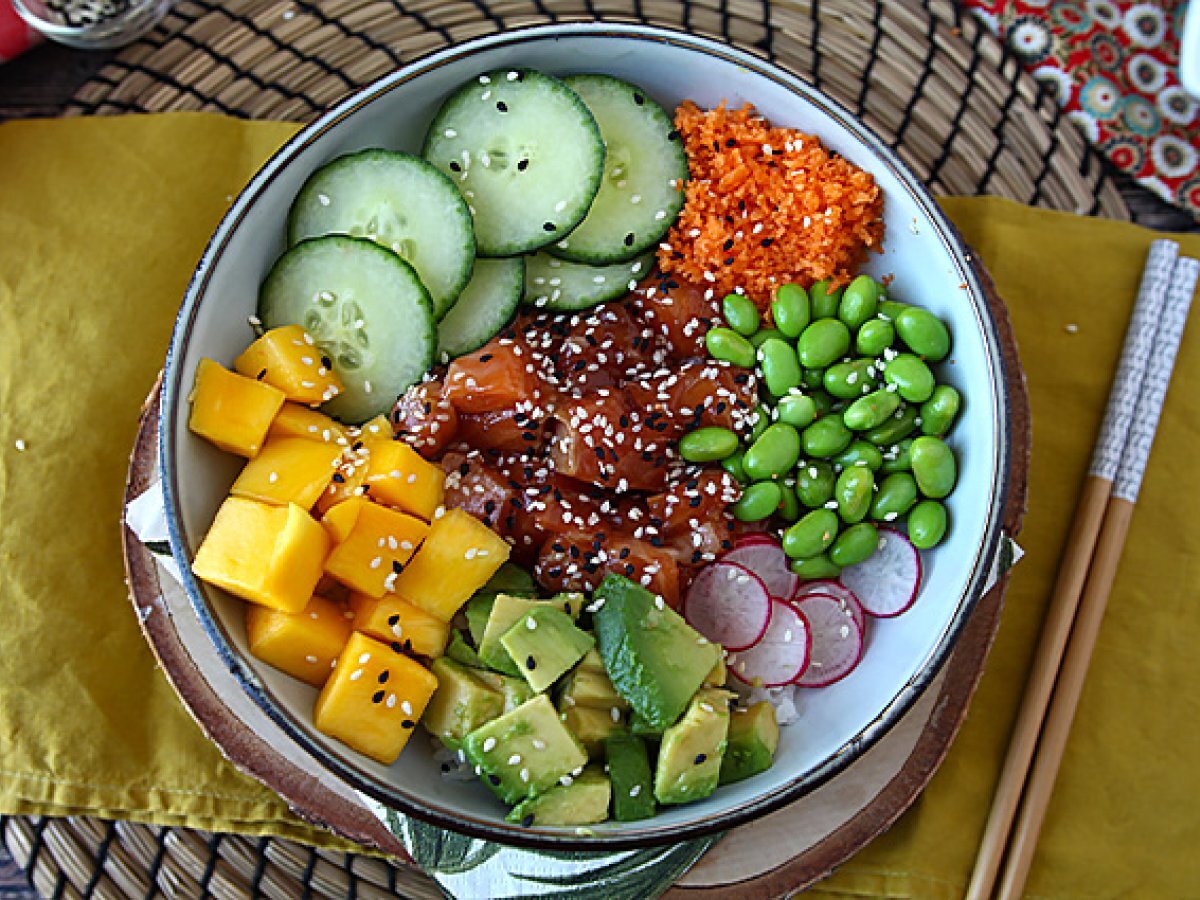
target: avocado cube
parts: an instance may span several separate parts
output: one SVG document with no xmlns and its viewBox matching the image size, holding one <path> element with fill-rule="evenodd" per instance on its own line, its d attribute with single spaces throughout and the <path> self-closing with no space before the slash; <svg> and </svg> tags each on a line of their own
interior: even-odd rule
<svg viewBox="0 0 1200 900">
<path fill-rule="evenodd" d="M 483 632 L 477 644 L 481 660 L 490 667 L 505 674 L 516 676 L 522 673 L 500 642 L 504 634 L 523 616 L 533 608 L 548 607 L 562 610 L 573 619 L 577 618 L 582 606 L 582 595 L 565 595 L 547 600 L 538 600 L 501 593 L 495 597 Z M 471 612 L 468 608 L 468 621 Z"/>
<path fill-rule="evenodd" d="M 476 649 L 480 646 L 487 622 L 493 607 L 496 595 L 495 593 L 482 591 L 477 593 L 468 600 L 464 608 L 469 633 L 473 644 Z"/>
<path fill-rule="evenodd" d="M 643 739 L 627 732 L 619 732 L 608 736 L 604 745 L 607 770 L 612 784 L 612 802 L 614 818 L 619 821 L 635 821 L 654 817 L 657 807 L 653 793 L 651 771 L 646 743 Z"/>
<path fill-rule="evenodd" d="M 467 734 L 461 747 L 470 762 L 477 767 L 483 780 L 501 800 L 511 805 L 541 793 L 558 783 L 561 777 L 572 773 L 586 765 L 587 755 L 580 743 L 559 719 L 556 711 L 546 694 L 541 694 Z"/>
<path fill-rule="evenodd" d="M 466 666 L 479 668 L 483 665 L 476 652 L 466 641 L 458 630 L 452 630 L 451 638 L 445 652 L 446 656 Z"/>
<path fill-rule="evenodd" d="M 711 794 L 718 785 L 729 725 L 728 692 L 704 687 L 692 699 L 683 718 L 664 732 L 656 764 L 654 791 L 657 800 L 663 804 L 680 804 L 700 799 Z"/>
<path fill-rule="evenodd" d="M 608 674 L 615 688 L 651 726 L 666 727 L 677 721 L 689 702 L 721 657 L 720 649 L 696 632 L 681 616 L 644 588 L 621 576 L 608 575 L 595 592 L 595 599 L 604 601 L 593 617 L 598 646 Z"/>
<path fill-rule="evenodd" d="M 705 685 L 716 687 L 724 687 L 727 681 L 727 667 L 723 656 L 721 656 L 712 670 L 704 680 Z"/>
<path fill-rule="evenodd" d="M 577 777 L 563 776 L 559 784 L 541 794 L 526 800 L 516 806 L 507 816 L 507 821 L 530 827 L 537 825 L 548 826 L 563 826 L 595 824 L 607 820 L 612 790 L 610 780 L 598 766 L 589 766 Z"/>
<path fill-rule="evenodd" d="M 766 701 L 760 701 L 747 708 L 740 708 L 731 713 L 727 747 L 721 764 L 719 781 L 722 785 L 736 782 L 765 771 L 771 766 L 779 739 L 779 729 L 776 719 L 774 707 Z"/>
<path fill-rule="evenodd" d="M 637 736 L 657 741 L 661 740 L 665 728 L 652 725 L 643 717 L 635 711 L 630 713 L 629 722 L 630 732 Z"/>
<path fill-rule="evenodd" d="M 473 672 L 476 677 L 496 690 L 500 692 L 504 699 L 504 713 L 509 712 L 531 699 L 535 693 L 523 678 L 503 675 L 486 669 L 480 669 Z"/>
<path fill-rule="evenodd" d="M 615 709 L 603 710 L 580 706 L 566 708 L 560 712 L 560 718 L 585 748 L 590 758 L 595 759 L 602 755 L 604 741 L 610 735 L 624 730 L 624 722 L 620 711 Z"/>
<path fill-rule="evenodd" d="M 559 698 L 560 709 L 576 705 L 607 710 L 615 707 L 622 711 L 629 710 L 629 702 L 617 693 L 602 666 L 597 670 L 584 665 L 586 657 L 565 679 Z"/>
<path fill-rule="evenodd" d="M 529 609 L 500 639 L 500 643 L 535 692 L 545 691 L 573 667 L 595 644 L 594 638 L 574 625 L 567 614 L 553 607 L 542 606 Z"/>
<path fill-rule="evenodd" d="M 502 694 L 476 677 L 470 668 L 448 657 L 439 657 L 432 662 L 431 670 L 438 680 L 438 684 L 421 721 L 430 733 L 440 738 L 449 746 L 455 746 L 471 731 L 502 714 L 504 710 L 504 698 Z"/>
</svg>

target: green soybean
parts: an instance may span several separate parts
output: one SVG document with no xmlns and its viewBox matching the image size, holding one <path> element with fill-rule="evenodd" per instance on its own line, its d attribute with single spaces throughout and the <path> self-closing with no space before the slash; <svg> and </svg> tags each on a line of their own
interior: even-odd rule
<svg viewBox="0 0 1200 900">
<path fill-rule="evenodd" d="M 812 320 L 835 318 L 837 313 L 843 291 L 842 287 L 831 290 L 829 280 L 823 280 L 814 284 L 809 290 Z"/>
<path fill-rule="evenodd" d="M 726 458 L 737 450 L 739 443 L 737 435 L 729 429 L 715 426 L 708 426 L 699 428 L 683 436 L 679 442 L 679 454 L 685 461 L 698 463 L 718 461 Z"/>
<path fill-rule="evenodd" d="M 871 505 L 870 514 L 873 519 L 891 522 L 908 512 L 918 500 L 917 482 L 909 472 L 897 472 L 884 478 Z"/>
<path fill-rule="evenodd" d="M 912 442 L 912 438 L 906 438 L 886 450 L 882 455 L 883 461 L 879 470 L 885 474 L 891 474 L 911 471 L 910 449 Z"/>
<path fill-rule="evenodd" d="M 780 483 L 781 499 L 776 514 L 786 522 L 794 522 L 800 517 L 801 507 L 794 489 L 795 481 L 790 479 Z"/>
<path fill-rule="evenodd" d="M 942 541 L 947 529 L 947 511 L 943 504 L 935 500 L 924 500 L 913 507 L 908 518 L 908 535 L 913 545 L 919 549 L 930 549 Z"/>
<path fill-rule="evenodd" d="M 780 476 L 789 471 L 796 466 L 800 452 L 800 435 L 794 427 L 786 423 L 778 422 L 769 426 L 746 451 L 743 461 L 743 466 L 748 476 L 755 481 L 764 480 Z"/>
<path fill-rule="evenodd" d="M 770 425 L 772 421 L 771 410 L 764 405 L 760 404 L 756 408 L 748 438 L 750 443 L 755 442 Z"/>
<path fill-rule="evenodd" d="M 853 434 L 843 421 L 842 416 L 828 415 L 821 418 L 803 430 L 801 437 L 803 450 L 807 456 L 822 459 L 831 458 L 846 449 L 853 439 Z"/>
<path fill-rule="evenodd" d="M 721 461 L 722 468 L 736 480 L 739 484 L 743 485 L 748 484 L 750 480 L 745 471 L 743 464 L 745 450 L 739 449 Z"/>
<path fill-rule="evenodd" d="M 870 469 L 863 467 L 852 467 L 841 472 L 836 481 L 835 488 L 835 498 L 838 504 L 838 511 L 844 521 L 851 524 L 862 521 L 870 510 L 875 484 L 873 475 Z"/>
<path fill-rule="evenodd" d="M 913 431 L 918 414 L 916 407 L 907 406 L 894 413 L 885 421 L 875 428 L 868 431 L 863 435 L 866 440 L 879 446 L 890 446 L 899 442 Z"/>
<path fill-rule="evenodd" d="M 824 370 L 820 369 L 803 368 L 802 373 L 802 385 L 810 390 L 816 390 L 823 389 L 823 384 Z"/>
<path fill-rule="evenodd" d="M 878 315 L 888 321 L 894 322 L 903 311 L 909 308 L 909 305 L 903 303 L 882 298 L 879 304 Z"/>
<path fill-rule="evenodd" d="M 833 396 L 842 399 L 855 399 L 876 389 L 879 385 L 877 378 L 876 360 L 872 358 L 861 358 L 845 362 L 836 363 L 825 370 L 823 382 L 825 390 Z"/>
<path fill-rule="evenodd" d="M 850 332 L 844 323 L 836 319 L 819 319 L 808 326 L 797 339 L 797 354 L 804 367 L 811 369 L 825 368 L 846 354 L 850 345 Z"/>
<path fill-rule="evenodd" d="M 948 385 L 937 385 L 928 400 L 920 406 L 921 430 L 925 435 L 940 437 L 948 432 L 959 412 L 961 405 L 961 396 L 956 389 Z"/>
<path fill-rule="evenodd" d="M 758 330 L 760 323 L 760 314 L 755 304 L 747 297 L 741 294 L 731 293 L 722 299 L 722 310 L 725 321 L 733 330 L 744 336 L 750 336 Z"/>
<path fill-rule="evenodd" d="M 821 508 L 834 497 L 835 477 L 832 467 L 825 461 L 811 461 L 798 467 L 796 474 L 795 491 L 797 498 L 802 505 L 811 509 Z"/>
<path fill-rule="evenodd" d="M 837 514 L 828 509 L 821 508 L 811 511 L 802 517 L 784 532 L 782 539 L 782 546 L 785 553 L 793 559 L 811 558 L 822 553 L 833 544 L 838 535 L 840 524 Z"/>
<path fill-rule="evenodd" d="M 856 330 L 876 314 L 880 292 L 880 285 L 868 275 L 858 275 L 846 288 L 840 300 L 837 314 L 839 319 L 852 330 Z"/>
<path fill-rule="evenodd" d="M 811 309 L 809 295 L 802 286 L 795 284 L 785 284 L 777 290 L 775 299 L 771 305 L 772 318 L 776 327 L 784 336 L 795 340 L 811 321 Z"/>
<path fill-rule="evenodd" d="M 830 579 L 838 577 L 841 573 L 841 568 L 833 563 L 825 553 L 812 558 L 793 560 L 789 567 L 792 573 L 804 580 Z"/>
<path fill-rule="evenodd" d="M 846 410 L 843 417 L 846 426 L 857 431 L 869 431 L 877 428 L 884 423 L 899 409 L 901 402 L 896 393 L 885 390 L 878 390 L 853 402 Z"/>
<path fill-rule="evenodd" d="M 935 361 L 943 360 L 949 352 L 950 344 L 950 335 L 944 324 L 934 315 L 928 311 L 917 307 L 907 307 L 896 317 L 895 328 L 900 338 L 914 353 Z"/>
<path fill-rule="evenodd" d="M 955 459 L 952 451 L 940 438 L 929 436 L 921 436 L 914 440 L 910 451 L 912 471 L 921 492 L 926 498 L 941 499 L 948 495 L 953 488 L 957 477 Z"/>
<path fill-rule="evenodd" d="M 863 562 L 876 552 L 878 541 L 878 531 L 872 523 L 863 522 L 849 527 L 840 534 L 829 549 L 829 558 L 832 563 L 840 567 L 845 567 Z"/>
<path fill-rule="evenodd" d="M 759 367 L 768 391 L 776 397 L 784 396 L 791 390 L 800 386 L 802 382 L 800 364 L 795 351 L 790 343 L 780 338 L 769 338 L 758 348 Z"/>
<path fill-rule="evenodd" d="M 709 330 L 705 336 L 706 349 L 713 358 L 724 361 L 743 368 L 753 368 L 756 361 L 755 349 L 744 336 L 727 327 L 717 327 Z"/>
<path fill-rule="evenodd" d="M 834 458 L 834 464 L 846 469 L 853 467 L 864 467 L 872 471 L 880 470 L 884 462 L 883 455 L 877 446 L 861 439 L 852 442 L 848 448 Z"/>
<path fill-rule="evenodd" d="M 759 481 L 746 486 L 741 497 L 731 508 L 734 517 L 740 521 L 749 522 L 765 519 L 772 515 L 779 506 L 781 498 L 781 489 L 776 483 L 768 481 Z"/>
<path fill-rule="evenodd" d="M 929 367 L 917 356 L 905 352 L 897 355 L 885 365 L 883 373 L 884 380 L 889 384 L 895 385 L 901 398 L 912 403 L 923 403 L 931 397 L 935 387 L 935 379 Z"/>
<path fill-rule="evenodd" d="M 776 413 L 778 421 L 786 423 L 798 429 L 806 427 L 816 419 L 818 410 L 817 405 L 811 396 L 803 394 L 790 393 L 785 396 L 781 397 L 776 406 Z"/>
<path fill-rule="evenodd" d="M 784 337 L 777 329 L 771 328 L 761 328 L 748 338 L 750 343 L 756 350 L 766 341 L 773 338 L 780 339 Z"/>
<path fill-rule="evenodd" d="M 895 331 L 891 322 L 880 318 L 873 318 L 864 323 L 859 329 L 855 338 L 855 350 L 860 356 L 878 357 L 895 342 Z"/>
</svg>

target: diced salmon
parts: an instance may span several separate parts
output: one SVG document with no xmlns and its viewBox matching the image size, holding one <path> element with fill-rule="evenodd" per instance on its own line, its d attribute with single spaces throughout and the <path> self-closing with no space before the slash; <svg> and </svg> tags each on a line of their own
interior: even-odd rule
<svg viewBox="0 0 1200 900">
<path fill-rule="evenodd" d="M 703 426 L 713 425 L 741 432 L 747 427 L 746 419 L 757 405 L 757 387 L 755 377 L 749 372 L 720 361 L 708 360 L 689 360 L 670 370 L 661 370 L 627 387 L 630 395 L 636 405 L 666 417 L 678 429 L 677 434 Z"/>
<path fill-rule="evenodd" d="M 674 360 L 706 356 L 704 337 L 710 327 L 719 322 L 720 312 L 718 298 L 704 299 L 705 289 L 682 283 L 673 278 L 660 276 L 644 281 L 634 293 L 632 308 L 638 318 L 653 328 L 665 341 L 666 348 Z"/>
<path fill-rule="evenodd" d="M 458 417 L 457 440 L 471 448 L 517 453 L 540 453 L 545 445 L 546 419 L 534 419 L 529 413 L 515 409 L 476 414 L 463 414 Z"/>
<path fill-rule="evenodd" d="M 550 446 L 552 460 L 556 470 L 571 477 L 622 493 L 629 490 L 659 491 L 665 486 L 669 462 L 674 455 L 668 441 L 655 439 L 658 432 L 647 430 L 622 389 L 602 389 L 575 400 L 563 401 L 555 414 L 556 432 Z M 646 450 L 647 441 L 655 445 L 653 450 Z"/>
<path fill-rule="evenodd" d="M 673 485 L 667 491 L 648 497 L 646 503 L 652 526 L 657 528 L 662 544 L 670 550 L 681 565 L 697 565 L 710 561 L 732 546 L 732 518 L 725 510 L 740 497 L 740 488 L 727 472 L 708 468 Z"/>
<path fill-rule="evenodd" d="M 548 539 L 541 548 L 535 569 L 535 578 L 548 590 L 593 591 L 607 574 L 619 574 L 641 584 L 661 597 L 672 609 L 679 606 L 679 568 L 671 553 L 642 541 L 621 534 L 566 532 Z"/>
<path fill-rule="evenodd" d="M 444 397 L 444 386 L 441 380 L 432 380 L 411 386 L 398 400 L 392 411 L 391 417 L 396 433 L 427 459 L 435 459 L 440 456 L 455 438 L 458 424 L 458 416 L 454 406 Z"/>
<path fill-rule="evenodd" d="M 520 402 L 538 396 L 538 377 L 533 371 L 528 349 L 521 341 L 499 336 L 474 353 L 457 358 L 449 365 L 445 380 L 445 396 L 460 413 L 476 414 L 512 409 Z"/>
<path fill-rule="evenodd" d="M 442 467 L 447 474 L 443 504 L 448 508 L 459 508 L 476 517 L 503 536 L 507 536 L 511 531 L 514 520 L 513 498 L 516 491 L 501 472 L 486 463 L 476 455 L 451 451 L 442 458 Z"/>
<path fill-rule="evenodd" d="M 608 304 L 586 315 L 579 316 L 564 341 L 557 360 L 560 383 L 565 390 L 586 391 L 618 385 L 655 367 L 664 354 L 655 329 L 636 320 L 625 304 Z"/>
</svg>

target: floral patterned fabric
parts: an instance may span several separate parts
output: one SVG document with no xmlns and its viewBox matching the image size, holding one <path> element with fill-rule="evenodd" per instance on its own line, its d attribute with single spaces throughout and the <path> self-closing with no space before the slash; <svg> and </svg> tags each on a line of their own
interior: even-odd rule
<svg viewBox="0 0 1200 900">
<path fill-rule="evenodd" d="M 1180 37 L 1187 0 L 1135 2 L 1128 0 L 964 0 L 1002 37 L 1034 77 L 1048 86 L 1069 118 L 1082 128 L 1089 140 L 1118 167 L 1154 193 L 1200 218 L 1200 124 L 1197 101 L 1185 92 L 1178 79 Z"/>
</svg>

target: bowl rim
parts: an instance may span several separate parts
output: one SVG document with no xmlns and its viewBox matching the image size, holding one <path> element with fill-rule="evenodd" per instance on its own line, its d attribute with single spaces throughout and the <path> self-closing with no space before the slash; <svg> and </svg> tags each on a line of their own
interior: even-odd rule
<svg viewBox="0 0 1200 900">
<path fill-rule="evenodd" d="M 994 316 L 987 302 L 968 249 L 928 191 L 889 146 L 868 126 L 842 105 L 782 66 L 716 40 L 665 27 L 613 22 L 584 21 L 526 26 L 433 50 L 346 96 L 293 136 L 261 166 L 221 219 L 190 278 L 171 337 L 165 363 L 158 440 L 169 542 L 187 597 L 212 645 L 250 699 L 326 770 L 376 802 L 451 831 L 505 844 L 548 850 L 613 850 L 646 848 L 711 835 L 772 812 L 825 784 L 870 749 L 897 723 L 940 672 L 982 594 L 1001 545 L 1003 513 L 1010 489 L 1011 440 L 1009 378 Z M 614 832 L 546 831 L 456 812 L 383 783 L 343 753 L 326 746 L 282 705 L 240 654 L 191 571 L 179 505 L 175 423 L 186 398 L 181 366 L 214 264 L 229 245 L 231 234 L 264 190 L 301 150 L 364 106 L 426 72 L 463 59 L 480 50 L 573 37 L 598 37 L 664 43 L 737 65 L 771 81 L 820 109 L 865 144 L 928 218 L 961 277 L 985 346 L 986 364 L 995 401 L 993 424 L 996 433 L 985 529 L 954 612 L 926 660 L 867 725 L 822 762 L 774 789 L 727 810 L 669 826 L 623 828 Z"/>
</svg>

